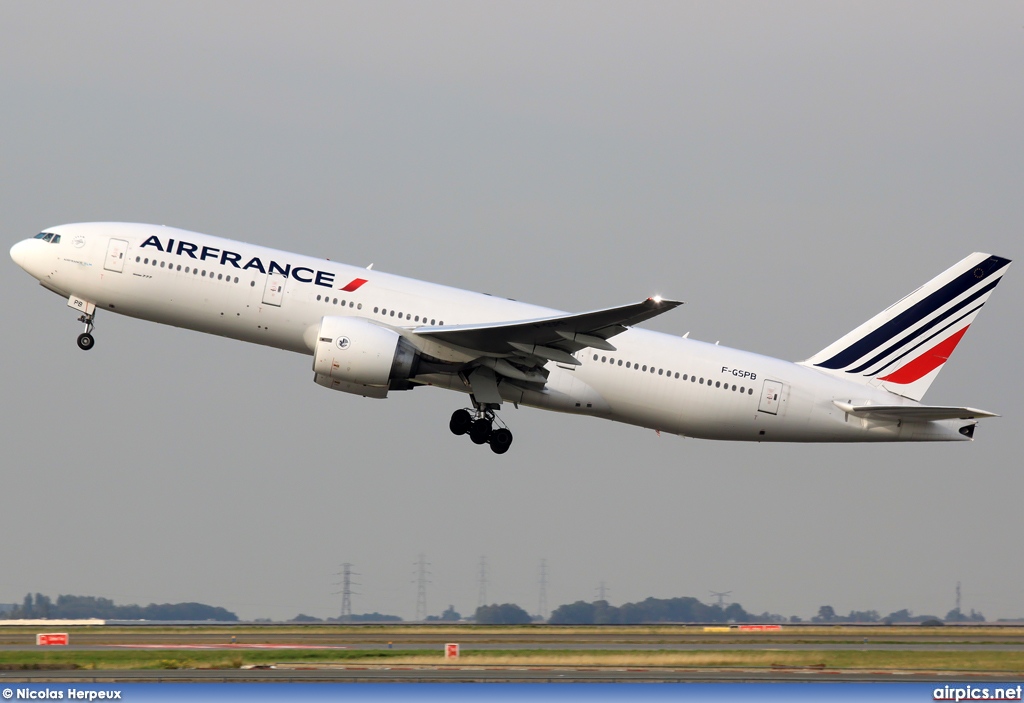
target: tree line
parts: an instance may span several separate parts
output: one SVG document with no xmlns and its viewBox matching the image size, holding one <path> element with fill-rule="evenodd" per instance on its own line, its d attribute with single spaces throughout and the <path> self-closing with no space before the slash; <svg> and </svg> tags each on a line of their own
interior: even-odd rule
<svg viewBox="0 0 1024 703">
<path fill-rule="evenodd" d="M 59 595 L 55 601 L 40 593 L 26 595 L 21 605 L 6 612 L 3 617 L 9 619 L 84 619 L 91 618 L 109 620 L 218 621 L 237 621 L 239 617 L 226 609 L 193 602 L 170 604 L 129 605 L 117 606 L 111 599 L 89 596 Z"/>
<path fill-rule="evenodd" d="M 963 614 L 959 608 L 951 609 L 942 620 L 935 615 L 914 615 L 912 611 L 908 609 L 896 610 L 883 618 L 877 610 L 857 611 L 852 609 L 847 616 L 839 615 L 831 605 L 820 606 L 817 615 L 810 620 L 815 623 L 881 623 L 885 624 L 908 623 L 974 622 L 986 622 L 983 614 L 972 609 L 969 614 Z"/>
</svg>

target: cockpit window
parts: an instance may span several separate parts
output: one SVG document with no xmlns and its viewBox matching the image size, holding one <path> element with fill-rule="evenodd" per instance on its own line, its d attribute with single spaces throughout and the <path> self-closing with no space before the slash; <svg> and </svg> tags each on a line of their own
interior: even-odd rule
<svg viewBox="0 0 1024 703">
<path fill-rule="evenodd" d="M 60 242 L 61 236 L 58 234 L 54 234 L 52 240 L 50 240 L 50 242 L 55 244 Z"/>
<path fill-rule="evenodd" d="M 37 234 L 34 238 L 43 240 L 49 242 L 53 238 L 53 233 L 42 232 Z"/>
</svg>

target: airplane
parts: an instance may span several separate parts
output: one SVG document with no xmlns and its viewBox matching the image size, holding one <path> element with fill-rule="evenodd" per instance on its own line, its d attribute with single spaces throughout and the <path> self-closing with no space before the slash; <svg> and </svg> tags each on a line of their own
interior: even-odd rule
<svg viewBox="0 0 1024 703">
<path fill-rule="evenodd" d="M 101 310 L 313 356 L 313 381 L 326 388 L 375 399 L 426 385 L 467 393 L 471 405 L 453 411 L 448 429 L 503 455 L 514 437 L 496 413 L 506 403 L 607 419 L 689 438 L 766 442 L 972 441 L 978 420 L 998 415 L 970 407 L 924 405 L 922 398 L 1007 269 L 1011 260 L 986 253 L 973 253 L 803 362 L 792 362 L 636 327 L 683 304 L 656 296 L 617 307 L 571 313 L 349 265 L 164 226 L 126 223 L 77 223 L 49 228 L 12 246 L 11 258 L 45 288 L 65 298 L 86 328 L 76 341 L 82 351 L 94 348 L 94 320 Z"/>
</svg>

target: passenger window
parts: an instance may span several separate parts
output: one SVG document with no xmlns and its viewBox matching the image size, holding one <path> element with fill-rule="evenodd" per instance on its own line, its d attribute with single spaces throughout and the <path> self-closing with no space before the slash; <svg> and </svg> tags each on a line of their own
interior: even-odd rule
<svg viewBox="0 0 1024 703">
<path fill-rule="evenodd" d="M 741 394 L 745 393 L 745 387 L 743 387 L 741 386 L 739 390 L 739 391 Z"/>
<path fill-rule="evenodd" d="M 631 363 L 627 361 L 625 365 L 627 369 L 631 368 L 630 364 Z"/>
<path fill-rule="evenodd" d="M 721 386 L 720 382 L 715 381 L 715 387 L 718 388 Z"/>
<path fill-rule="evenodd" d="M 435 325 L 435 320 L 433 319 L 431 319 L 430 323 L 431 325 Z"/>
<path fill-rule="evenodd" d="M 357 309 L 361 310 L 362 308 L 362 303 L 359 303 L 357 307 Z"/>
<path fill-rule="evenodd" d="M 378 313 L 378 309 L 376 306 L 374 309 L 374 313 Z"/>
<path fill-rule="evenodd" d="M 161 261 L 160 263 L 160 267 L 163 268 L 165 268 L 165 262 Z"/>
<path fill-rule="evenodd" d="M 235 276 L 233 282 L 237 284 L 239 282 L 239 278 Z M 180 270 L 180 267 L 179 268 Z"/>
<path fill-rule="evenodd" d="M 658 370 L 658 376 L 663 375 L 663 370 L 661 369 Z"/>
<path fill-rule="evenodd" d="M 316 297 L 316 300 L 319 301 L 321 300 L 321 295 L 318 294 Z"/>
<path fill-rule="evenodd" d="M 255 287 L 255 282 L 253 279 L 250 283 L 251 287 Z"/>
<path fill-rule="evenodd" d="M 647 370 L 647 365 L 643 365 L 642 370 L 646 372 Z"/>
<path fill-rule="evenodd" d="M 154 268 L 157 264 L 157 260 L 155 258 L 152 262 L 152 266 L 153 264 Z"/>
<path fill-rule="evenodd" d="M 336 298 L 333 299 L 333 304 L 338 304 L 338 299 Z"/>
<path fill-rule="evenodd" d="M 736 391 L 737 387 L 734 385 L 732 385 L 731 389 L 732 391 Z"/>
<path fill-rule="evenodd" d="M 137 263 L 140 262 L 140 258 L 138 255 L 135 259 L 135 260 Z"/>
<path fill-rule="evenodd" d="M 403 313 L 401 312 L 398 313 L 398 318 L 401 319 L 403 318 Z"/>
<path fill-rule="evenodd" d="M 749 389 L 748 390 L 748 395 L 752 395 L 753 393 L 753 388 Z"/>
<path fill-rule="evenodd" d="M 621 359 L 617 361 L 618 366 L 622 366 L 623 362 Z"/>
<path fill-rule="evenodd" d="M 143 263 L 147 265 L 149 264 L 149 259 L 147 258 L 149 257 L 145 258 Z"/>
<path fill-rule="evenodd" d="M 223 278 L 223 274 L 219 273 L 218 272 L 217 277 L 218 280 L 222 280 Z"/>
<path fill-rule="evenodd" d="M 395 316 L 395 311 L 392 309 L 390 312 L 390 316 L 393 317 Z"/>
<path fill-rule="evenodd" d="M 599 357 L 597 354 L 594 354 L 593 357 L 593 359 L 595 362 L 598 361 Z"/>
</svg>

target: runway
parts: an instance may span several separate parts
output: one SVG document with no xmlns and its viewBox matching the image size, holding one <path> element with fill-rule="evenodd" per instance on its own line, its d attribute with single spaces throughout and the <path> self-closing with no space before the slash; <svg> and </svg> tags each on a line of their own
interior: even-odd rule
<svg viewBox="0 0 1024 703">
<path fill-rule="evenodd" d="M 852 643 L 792 644 L 765 641 L 730 644 L 702 643 L 672 643 L 639 645 L 616 643 L 555 643 L 551 642 L 523 643 L 460 643 L 462 652 L 485 651 L 571 651 L 575 652 L 598 651 L 645 652 L 668 651 L 873 651 L 992 652 L 1015 651 L 1024 652 L 1024 644 L 933 643 L 929 644 Z M 71 645 L 61 647 L 61 651 L 109 651 L 133 649 L 148 650 L 262 650 L 352 650 L 369 651 L 382 650 L 419 652 L 428 651 L 443 651 L 446 640 L 413 644 L 397 643 L 390 647 L 384 644 L 332 645 L 278 644 L 137 644 Z M 0 651 L 36 651 L 36 645 L 12 645 L 0 645 Z"/>
<path fill-rule="evenodd" d="M 362 683 L 373 682 L 410 683 L 443 682 L 545 683 L 624 682 L 648 683 L 767 682 L 940 682 L 987 681 L 1014 682 L 1024 681 L 1024 675 L 1000 673 L 965 674 L 961 672 L 901 672 L 797 669 L 643 669 L 593 668 L 571 669 L 537 668 L 458 668 L 351 667 L 347 668 L 303 668 L 198 670 L 58 671 L 0 671 L 0 682 L 62 683 L 153 682 L 305 682 Z"/>
</svg>

